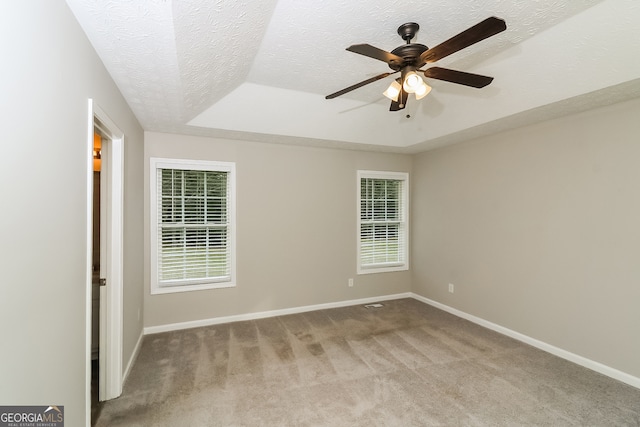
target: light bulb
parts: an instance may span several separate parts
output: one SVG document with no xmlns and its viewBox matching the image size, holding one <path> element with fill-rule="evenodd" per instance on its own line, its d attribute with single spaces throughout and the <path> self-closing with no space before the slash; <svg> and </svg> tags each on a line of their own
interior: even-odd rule
<svg viewBox="0 0 640 427">
<path fill-rule="evenodd" d="M 406 74 L 403 85 L 404 90 L 408 93 L 414 93 L 424 82 L 416 72 L 411 71 Z"/>
<path fill-rule="evenodd" d="M 392 100 L 396 102 L 397 102 L 401 89 L 401 88 L 400 84 L 396 81 L 394 80 L 383 94 L 383 95 Z"/>
</svg>

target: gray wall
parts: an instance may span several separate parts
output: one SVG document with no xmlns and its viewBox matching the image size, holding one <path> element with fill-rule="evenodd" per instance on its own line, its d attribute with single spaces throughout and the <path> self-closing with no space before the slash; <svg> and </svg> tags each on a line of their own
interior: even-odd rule
<svg viewBox="0 0 640 427">
<path fill-rule="evenodd" d="M 143 132 L 64 1 L 0 1 L 0 52 L 3 56 L 0 71 L 0 141 L 0 179 L 2 186 L 0 269 L 2 276 L 0 290 L 0 335 L 2 339 L 2 352 L 0 356 L 0 404 L 39 405 L 55 404 L 64 406 L 68 426 L 84 425 L 87 418 L 86 375 L 88 343 L 86 337 L 87 266 L 87 186 L 87 140 L 88 98 L 93 98 L 125 133 L 125 276 L 124 361 L 129 359 L 143 326 L 137 319 L 137 311 L 142 305 L 142 205 L 143 177 L 142 172 Z"/>
<path fill-rule="evenodd" d="M 413 167 L 413 292 L 640 378 L 640 99 L 526 127 L 415 156 Z M 447 293 L 448 282 L 455 284 L 455 294 Z"/>
<path fill-rule="evenodd" d="M 159 295 L 149 295 L 149 239 L 145 238 L 145 326 L 154 326 L 226 316 L 371 297 L 410 291 L 410 272 L 372 274 L 356 276 L 356 170 L 362 169 L 411 172 L 411 157 L 404 155 L 245 142 L 145 132 L 145 189 L 148 189 L 149 157 L 201 159 L 236 162 L 237 184 L 237 287 Z M 145 194 L 147 212 L 144 217 L 148 220 L 149 194 Z M 348 278 L 354 278 L 354 288 L 347 287 Z M 149 224 L 145 223 L 147 237 Z"/>
</svg>

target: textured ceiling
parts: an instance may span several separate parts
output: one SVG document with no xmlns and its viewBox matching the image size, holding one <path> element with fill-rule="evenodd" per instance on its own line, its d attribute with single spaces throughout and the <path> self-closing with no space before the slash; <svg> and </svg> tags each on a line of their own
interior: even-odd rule
<svg viewBox="0 0 640 427">
<path fill-rule="evenodd" d="M 640 2 L 633 0 L 532 1 L 360 0 L 268 0 L 256 1 L 188 0 L 66 0 L 145 130 L 262 141 L 334 146 L 404 152 L 416 152 L 590 108 L 640 96 L 640 38 L 637 33 L 640 16 Z M 493 83 L 481 90 L 429 79 L 433 91 L 420 102 L 411 97 L 405 110 L 389 113 L 389 101 L 381 95 L 393 77 L 389 77 L 328 101 L 323 96 L 388 70 L 387 64 L 344 50 L 350 44 L 367 43 L 388 51 L 404 43 L 395 31 L 400 24 L 413 21 L 422 27 L 413 42 L 434 46 L 490 16 L 505 18 L 508 30 L 439 61 L 436 65 L 495 77 Z"/>
</svg>

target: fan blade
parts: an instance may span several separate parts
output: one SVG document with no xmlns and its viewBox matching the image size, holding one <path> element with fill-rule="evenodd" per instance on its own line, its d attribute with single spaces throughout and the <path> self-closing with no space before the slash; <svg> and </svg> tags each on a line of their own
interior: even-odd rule
<svg viewBox="0 0 640 427">
<path fill-rule="evenodd" d="M 357 44 L 346 48 L 346 50 L 366 56 L 375 59 L 385 62 L 391 65 L 396 65 L 400 66 L 405 60 L 401 57 L 391 53 L 375 47 L 368 44 Z"/>
<path fill-rule="evenodd" d="M 408 93 L 402 88 L 401 87 L 401 91 L 398 97 L 398 101 L 393 101 L 392 99 L 389 111 L 398 111 L 405 108 L 406 107 L 406 103 L 408 99 Z M 396 80 L 398 83 L 402 82 L 400 78 Z"/>
<path fill-rule="evenodd" d="M 422 53 L 420 61 L 424 63 L 429 63 L 437 61 L 451 54 L 463 49 L 489 37 L 506 30 L 506 24 L 504 20 L 496 17 L 490 17 L 440 44 Z"/>
<path fill-rule="evenodd" d="M 395 73 L 389 73 L 387 72 L 365 80 L 341 90 L 326 96 L 325 99 L 332 99 L 342 95 L 358 88 L 386 77 Z"/>
<path fill-rule="evenodd" d="M 477 88 L 482 88 L 493 82 L 493 77 L 486 76 L 449 69 L 437 67 L 431 67 L 424 71 L 425 77 L 441 80 Z"/>
</svg>

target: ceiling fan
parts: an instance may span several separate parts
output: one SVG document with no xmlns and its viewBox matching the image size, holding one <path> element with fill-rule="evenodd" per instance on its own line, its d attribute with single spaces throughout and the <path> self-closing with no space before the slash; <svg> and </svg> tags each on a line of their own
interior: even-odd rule
<svg viewBox="0 0 640 427">
<path fill-rule="evenodd" d="M 506 30 L 506 22 L 498 17 L 490 17 L 432 48 L 428 48 L 425 44 L 411 43 L 420 26 L 416 23 L 405 23 L 398 28 L 397 32 L 406 43 L 389 52 L 367 44 L 358 44 L 350 46 L 346 50 L 385 62 L 394 71 L 380 74 L 326 96 L 325 99 L 332 99 L 393 74 L 400 72 L 401 76 L 392 82 L 384 95 L 391 99 L 390 111 L 397 111 L 405 108 L 409 93 L 414 93 L 417 99 L 424 97 L 431 89 L 416 72 L 422 72 L 426 77 L 477 88 L 485 87 L 492 82 L 493 78 L 481 75 L 433 66 L 423 70 L 419 68 L 427 64 L 432 63 L 487 38 Z"/>
</svg>

